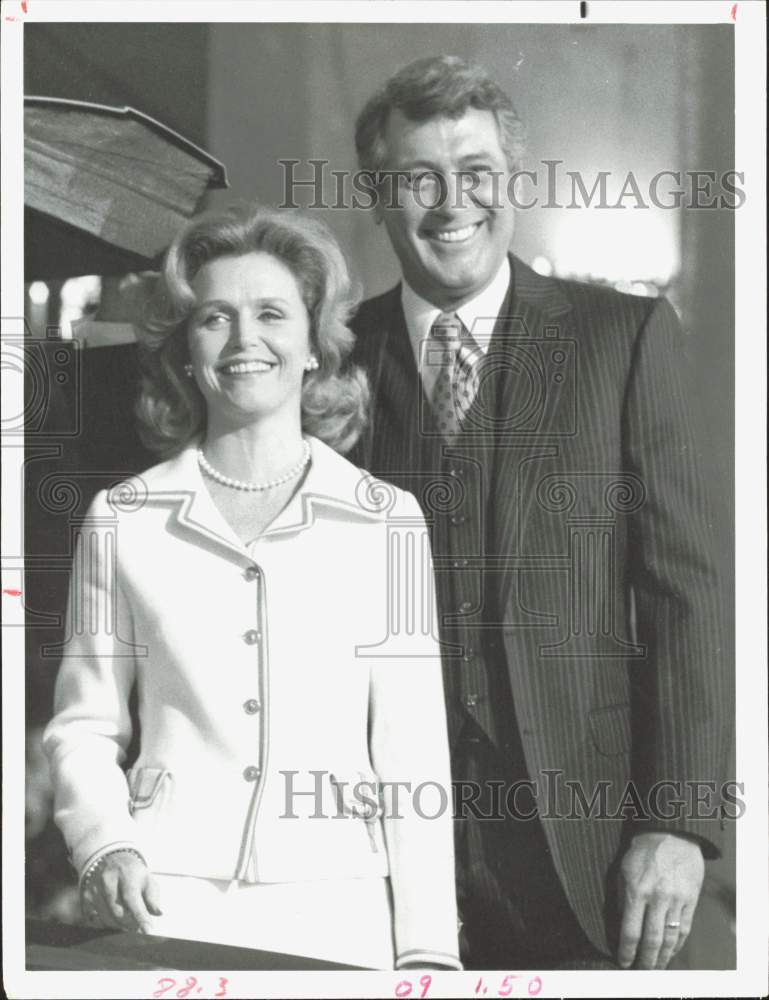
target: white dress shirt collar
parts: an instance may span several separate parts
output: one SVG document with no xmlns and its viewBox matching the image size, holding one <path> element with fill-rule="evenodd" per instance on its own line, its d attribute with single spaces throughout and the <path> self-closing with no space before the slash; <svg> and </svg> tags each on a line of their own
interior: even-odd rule
<svg viewBox="0 0 769 1000">
<path fill-rule="evenodd" d="M 509 258 L 506 256 L 498 271 L 488 286 L 476 296 L 455 310 L 467 330 L 471 332 L 481 350 L 487 351 L 496 320 L 502 308 L 510 284 L 511 272 Z M 426 393 L 430 396 L 437 373 L 436 365 L 421 365 L 425 345 L 429 338 L 432 325 L 443 310 L 418 295 L 404 279 L 402 283 L 401 300 L 408 333 L 418 368 L 422 377 Z"/>
</svg>

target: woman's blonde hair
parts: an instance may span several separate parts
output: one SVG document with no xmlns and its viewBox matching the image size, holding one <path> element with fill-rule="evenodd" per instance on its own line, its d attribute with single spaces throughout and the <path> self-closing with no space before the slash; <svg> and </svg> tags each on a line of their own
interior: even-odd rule
<svg viewBox="0 0 769 1000">
<path fill-rule="evenodd" d="M 310 342 L 320 366 L 305 375 L 302 393 L 302 430 L 319 438 L 341 453 L 351 449 L 365 425 L 369 398 L 368 383 L 362 369 L 346 364 L 355 338 L 347 323 L 359 300 L 352 288 L 344 256 L 331 232 L 320 222 L 285 209 L 279 211 L 257 206 L 238 206 L 222 212 L 205 213 L 189 221 L 168 249 L 157 292 L 144 323 L 141 339 L 142 383 L 136 410 L 144 443 L 151 449 L 166 456 L 177 452 L 205 430 L 206 410 L 204 397 L 193 380 L 185 376 L 184 366 L 189 360 L 186 325 L 196 301 L 190 283 L 203 264 L 220 257 L 266 252 L 284 264 L 294 275 L 310 318 Z"/>
</svg>

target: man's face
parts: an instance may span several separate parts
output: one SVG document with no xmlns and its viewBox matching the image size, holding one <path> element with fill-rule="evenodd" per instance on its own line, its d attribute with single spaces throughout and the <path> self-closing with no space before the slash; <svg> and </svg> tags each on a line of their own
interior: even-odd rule
<svg viewBox="0 0 769 1000">
<path fill-rule="evenodd" d="M 393 187 L 391 200 L 385 189 L 377 210 L 379 218 L 383 220 L 407 281 L 418 294 L 442 309 L 454 309 L 483 290 L 493 278 L 509 250 L 514 226 L 513 206 L 506 192 L 510 171 L 501 145 L 496 118 L 491 111 L 471 108 L 459 119 L 439 117 L 422 122 L 412 122 L 398 111 L 391 113 L 385 133 L 385 170 L 410 172 L 413 180 Z M 435 175 L 443 179 L 443 185 L 435 184 Z"/>
</svg>

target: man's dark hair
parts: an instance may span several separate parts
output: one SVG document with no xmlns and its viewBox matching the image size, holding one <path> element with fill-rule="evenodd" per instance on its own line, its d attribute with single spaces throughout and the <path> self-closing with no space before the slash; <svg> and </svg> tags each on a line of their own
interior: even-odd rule
<svg viewBox="0 0 769 1000">
<path fill-rule="evenodd" d="M 461 118 L 469 108 L 491 111 L 495 116 L 499 130 L 500 142 L 511 170 L 519 170 L 523 147 L 523 127 L 509 97 L 484 69 L 453 56 L 439 55 L 419 59 L 402 68 L 383 85 L 366 104 L 357 118 L 355 130 L 355 143 L 360 166 L 365 170 L 381 170 L 385 165 L 384 135 L 391 112 L 396 109 L 411 121 L 422 122 L 437 117 Z"/>
</svg>

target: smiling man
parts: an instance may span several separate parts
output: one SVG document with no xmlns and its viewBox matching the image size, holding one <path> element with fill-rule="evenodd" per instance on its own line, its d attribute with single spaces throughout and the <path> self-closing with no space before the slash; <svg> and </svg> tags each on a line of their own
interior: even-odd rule
<svg viewBox="0 0 769 1000">
<path fill-rule="evenodd" d="M 522 148 L 522 126 L 508 97 L 484 70 L 443 55 L 420 60 L 397 72 L 367 104 L 356 122 L 359 165 L 380 176 L 377 220 L 385 226 L 404 278 L 391 292 L 365 302 L 355 319 L 357 362 L 368 370 L 374 403 L 368 435 L 356 456 L 359 464 L 415 493 L 431 525 L 456 797 L 457 878 L 464 960 L 467 968 L 665 967 L 688 937 L 707 859 L 719 854 L 719 793 L 730 726 L 731 683 L 722 660 L 719 617 L 722 604 L 710 548 L 712 532 L 691 439 L 680 326 L 668 302 L 538 275 L 509 252 L 514 228 L 513 191 Z"/>
</svg>

